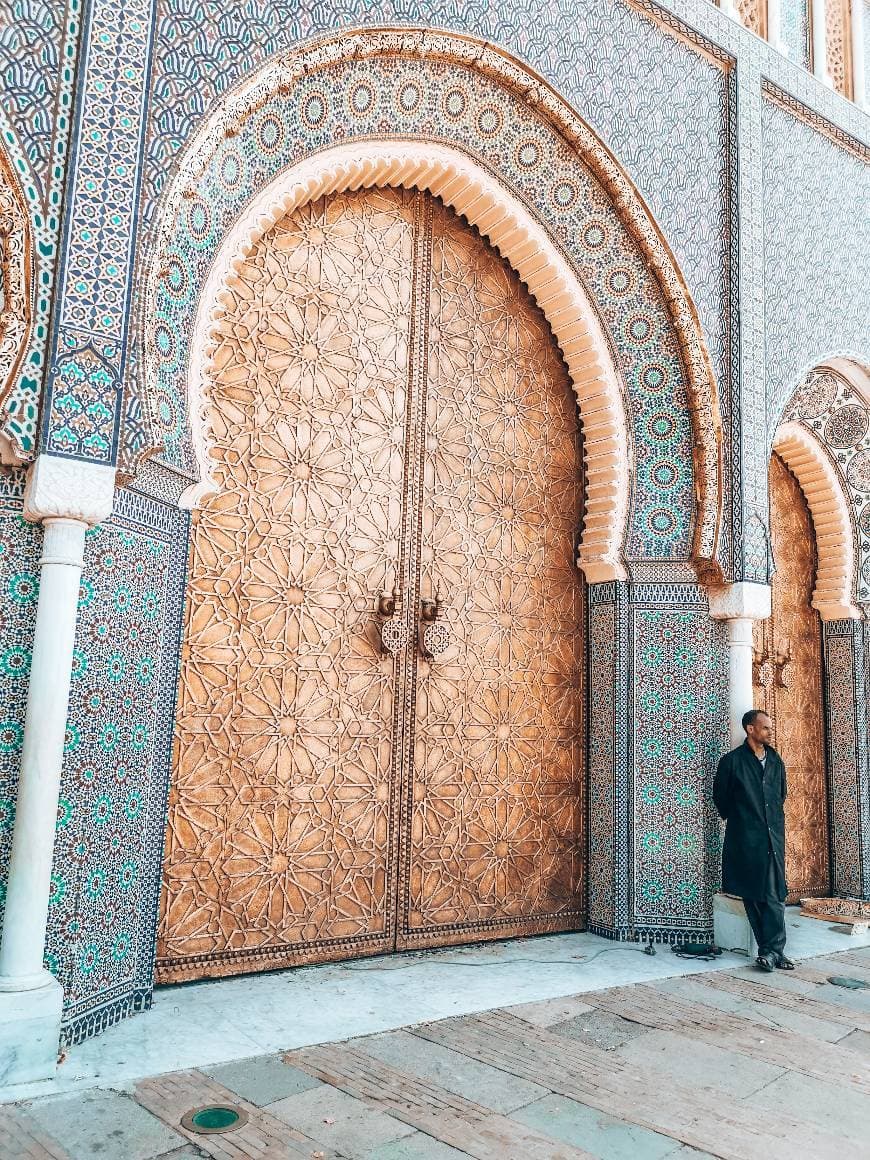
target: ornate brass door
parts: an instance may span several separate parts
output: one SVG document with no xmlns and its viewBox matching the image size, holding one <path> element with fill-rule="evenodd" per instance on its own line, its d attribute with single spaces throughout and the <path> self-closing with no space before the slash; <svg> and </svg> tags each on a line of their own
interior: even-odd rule
<svg viewBox="0 0 870 1160">
<path fill-rule="evenodd" d="M 786 870 L 790 902 L 802 897 L 828 895 L 830 887 L 825 745 L 822 691 L 822 654 L 820 618 L 811 605 L 817 564 L 814 530 L 808 506 L 796 478 L 777 454 L 773 455 L 770 468 L 771 530 L 775 568 L 771 619 L 755 624 L 755 703 L 773 718 L 774 742 L 786 765 L 788 784 L 786 808 Z"/>
<path fill-rule="evenodd" d="M 220 493 L 207 502 L 194 527 L 158 951 L 158 979 L 167 981 L 369 954 L 391 949 L 575 927 L 583 923 L 582 588 L 572 560 L 582 501 L 577 424 L 568 376 L 547 324 L 515 275 L 474 231 L 429 194 L 385 189 L 323 199 L 279 222 L 252 252 L 235 288 L 217 351 L 213 402 Z M 395 620 L 408 641 L 393 657 L 382 650 L 378 595 L 395 584 L 401 593 Z M 421 602 L 439 587 L 443 608 L 422 646 Z"/>
</svg>

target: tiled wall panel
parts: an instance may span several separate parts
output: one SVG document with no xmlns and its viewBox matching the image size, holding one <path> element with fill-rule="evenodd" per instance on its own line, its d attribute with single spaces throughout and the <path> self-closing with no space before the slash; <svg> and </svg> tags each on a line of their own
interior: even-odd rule
<svg viewBox="0 0 870 1160">
<path fill-rule="evenodd" d="M 42 544 L 42 529 L 23 520 L 22 512 L 24 472 L 0 471 L 0 914 L 5 896 L 6 877 L 14 820 L 33 636 L 39 587 L 39 560 Z"/>
<path fill-rule="evenodd" d="M 66 1039 L 74 1042 L 150 1003 L 157 904 L 159 895 L 187 542 L 188 516 L 176 508 L 131 491 L 120 492 L 112 520 L 88 533 L 80 600 L 50 902 L 46 963 L 64 987 Z"/>
<path fill-rule="evenodd" d="M 728 664 L 723 624 L 710 620 L 704 593 L 694 585 L 590 585 L 589 594 L 590 737 L 589 742 L 589 926 L 596 932 L 612 938 L 648 937 L 654 940 L 710 936 L 712 921 L 711 899 L 719 881 L 719 829 L 712 803 L 712 780 L 719 757 L 728 747 Z"/>
<path fill-rule="evenodd" d="M 867 255 L 870 251 L 870 164 L 772 100 L 763 101 L 764 196 L 764 261 L 768 422 L 770 431 L 778 423 L 786 403 L 807 372 L 830 355 L 854 354 L 870 365 L 870 281 L 866 276 Z"/>
</svg>

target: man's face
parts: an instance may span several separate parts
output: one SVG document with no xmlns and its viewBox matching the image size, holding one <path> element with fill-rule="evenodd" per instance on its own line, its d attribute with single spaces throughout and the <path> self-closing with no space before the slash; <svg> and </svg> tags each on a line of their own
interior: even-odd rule
<svg viewBox="0 0 870 1160">
<path fill-rule="evenodd" d="M 755 719 L 752 724 L 748 725 L 746 730 L 748 738 L 758 744 L 770 745 L 772 740 L 772 723 L 770 717 L 761 712 Z"/>
</svg>

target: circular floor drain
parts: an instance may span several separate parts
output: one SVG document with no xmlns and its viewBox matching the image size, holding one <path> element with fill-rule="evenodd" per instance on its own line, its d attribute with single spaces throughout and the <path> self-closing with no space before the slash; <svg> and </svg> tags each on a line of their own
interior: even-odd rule
<svg viewBox="0 0 870 1160">
<path fill-rule="evenodd" d="M 867 989 L 870 984 L 862 980 L 856 978 L 839 976 L 830 976 L 827 981 L 835 986 L 853 990 Z"/>
<path fill-rule="evenodd" d="M 181 1119 L 181 1125 L 187 1130 L 200 1134 L 212 1134 L 229 1132 L 241 1127 L 247 1122 L 247 1113 L 241 1108 L 231 1105 L 208 1105 L 188 1111 Z"/>
</svg>

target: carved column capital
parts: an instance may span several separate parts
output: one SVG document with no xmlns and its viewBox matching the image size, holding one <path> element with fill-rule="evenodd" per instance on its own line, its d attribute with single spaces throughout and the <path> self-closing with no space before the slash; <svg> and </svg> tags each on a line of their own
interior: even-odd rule
<svg viewBox="0 0 870 1160">
<path fill-rule="evenodd" d="M 91 525 L 103 522 L 111 515 L 115 488 L 115 467 L 110 465 L 94 464 L 47 454 L 40 454 L 29 470 L 24 505 L 24 517 L 33 522 L 55 519 L 75 520 Z"/>
<path fill-rule="evenodd" d="M 710 614 L 713 619 L 730 620 L 741 618 L 756 620 L 767 619 L 771 614 L 771 585 L 750 582 L 738 582 L 709 590 L 709 604 Z"/>
</svg>

